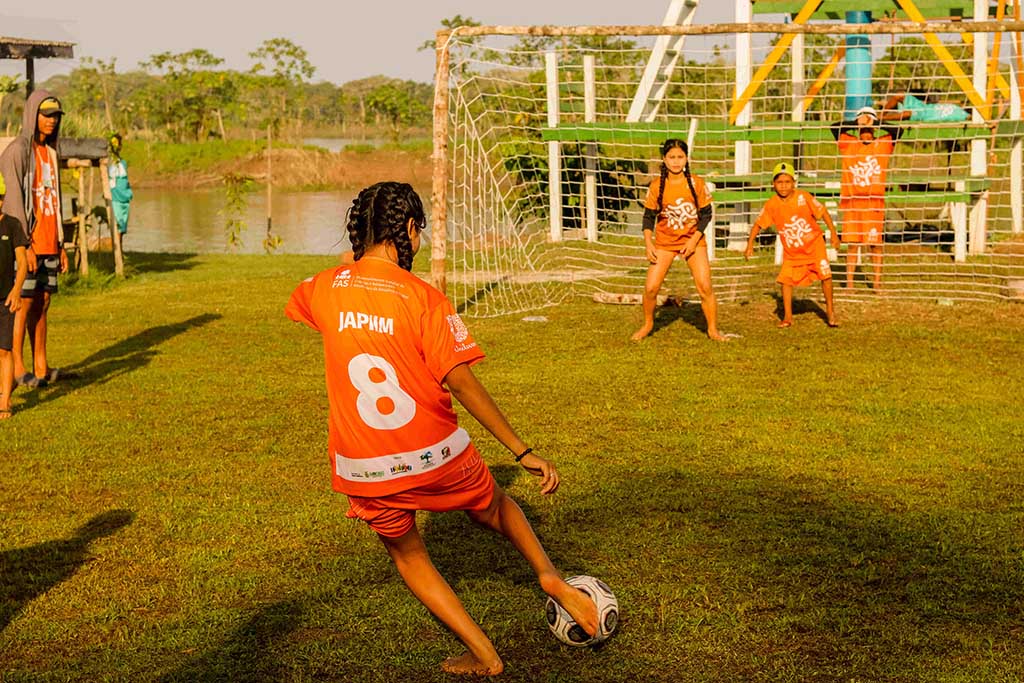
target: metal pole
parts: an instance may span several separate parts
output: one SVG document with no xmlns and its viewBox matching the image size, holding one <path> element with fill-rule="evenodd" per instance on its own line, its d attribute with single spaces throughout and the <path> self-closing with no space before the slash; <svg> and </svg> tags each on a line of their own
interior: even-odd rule
<svg viewBox="0 0 1024 683">
<path fill-rule="evenodd" d="M 597 174 L 597 162 L 598 148 L 596 143 L 587 143 L 585 158 L 586 170 L 585 181 L 586 231 L 588 241 L 594 242 L 598 240 Z M 586 123 L 594 123 L 596 118 L 595 56 L 586 54 L 583 58 L 584 82 L 584 118 Z"/>
<path fill-rule="evenodd" d="M 562 214 L 560 143 L 553 140 L 548 142 L 549 174 L 549 201 L 550 223 L 550 238 L 552 242 L 562 242 Z M 559 122 L 560 108 L 558 88 L 557 55 L 554 51 L 547 51 L 545 55 L 547 99 L 547 122 L 549 128 L 557 127 Z"/>
</svg>

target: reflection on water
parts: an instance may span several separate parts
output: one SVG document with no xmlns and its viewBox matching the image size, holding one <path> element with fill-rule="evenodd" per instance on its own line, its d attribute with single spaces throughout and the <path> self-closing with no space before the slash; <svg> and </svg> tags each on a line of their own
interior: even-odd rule
<svg viewBox="0 0 1024 683">
<path fill-rule="evenodd" d="M 378 138 L 304 138 L 303 144 L 322 148 L 331 152 L 338 152 L 344 149 L 348 145 L 369 145 L 374 147 L 378 147 L 385 143 L 385 140 Z"/>
<path fill-rule="evenodd" d="M 224 192 L 221 188 L 202 190 L 170 190 L 151 188 L 142 188 L 135 191 L 125 248 L 130 251 L 157 252 L 221 253 L 229 252 L 224 227 Z M 345 214 L 358 190 L 349 189 L 324 192 L 275 192 L 272 199 L 273 211 L 273 231 L 284 240 L 277 253 L 331 255 L 350 248 L 344 225 Z M 248 195 L 248 206 L 245 218 L 247 226 L 241 236 L 242 244 L 236 253 L 263 253 L 262 241 L 266 233 L 266 192 L 258 190 Z M 429 192 L 418 189 L 422 198 L 429 204 Z"/>
</svg>

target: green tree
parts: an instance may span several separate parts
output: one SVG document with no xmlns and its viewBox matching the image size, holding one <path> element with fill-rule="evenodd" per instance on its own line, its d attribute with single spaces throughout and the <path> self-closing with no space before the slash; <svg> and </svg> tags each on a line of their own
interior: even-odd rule
<svg viewBox="0 0 1024 683">
<path fill-rule="evenodd" d="M 412 125 L 429 111 L 425 104 L 414 96 L 413 91 L 415 84 L 397 84 L 392 82 L 381 85 L 367 94 L 366 99 L 366 106 L 372 111 L 380 115 L 388 124 L 392 139 L 397 142 L 404 129 Z"/>
<path fill-rule="evenodd" d="M 255 50 L 249 53 L 250 57 L 256 61 L 251 70 L 252 74 L 261 78 L 256 82 L 263 87 L 268 95 L 268 100 L 276 103 L 275 109 L 269 112 L 268 121 L 278 127 L 290 114 L 295 116 L 296 124 L 301 127 L 301 114 L 305 99 L 304 84 L 315 74 L 315 67 L 309 62 L 306 50 L 285 38 L 273 38 L 265 41 Z"/>
<path fill-rule="evenodd" d="M 143 67 L 154 71 L 161 76 L 161 83 L 155 87 L 150 104 L 162 105 L 158 110 L 175 140 L 190 137 L 200 141 L 207 138 L 218 112 L 235 98 L 238 88 L 236 80 L 230 72 L 214 70 L 224 61 L 203 49 L 195 49 L 184 53 L 165 52 L 153 55 L 148 61 L 142 63 Z"/>
</svg>

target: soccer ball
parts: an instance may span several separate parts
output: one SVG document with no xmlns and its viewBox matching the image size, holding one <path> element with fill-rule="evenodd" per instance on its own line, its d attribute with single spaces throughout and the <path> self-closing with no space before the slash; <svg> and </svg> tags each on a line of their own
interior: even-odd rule
<svg viewBox="0 0 1024 683">
<path fill-rule="evenodd" d="M 606 583 L 592 576 L 580 575 L 567 578 L 566 582 L 587 594 L 597 605 L 599 628 L 597 634 L 593 637 L 589 636 L 558 603 L 549 597 L 546 604 L 546 618 L 550 629 L 558 639 L 569 646 L 584 647 L 598 644 L 610 637 L 617 627 L 619 612 L 617 599 Z"/>
</svg>

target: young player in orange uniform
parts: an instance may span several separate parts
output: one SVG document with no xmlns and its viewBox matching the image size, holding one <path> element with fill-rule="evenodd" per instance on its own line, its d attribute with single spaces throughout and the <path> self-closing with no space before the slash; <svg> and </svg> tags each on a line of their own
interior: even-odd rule
<svg viewBox="0 0 1024 683">
<path fill-rule="evenodd" d="M 658 293 L 670 267 L 678 255 L 685 260 L 692 274 L 707 324 L 707 337 L 717 341 L 725 341 L 717 326 L 717 302 L 712 287 L 709 262 L 704 232 L 712 219 L 711 197 L 706 184 L 702 178 L 691 174 L 688 162 L 688 146 L 684 140 L 668 139 L 661 146 L 663 161 L 659 178 L 650 184 L 644 204 L 643 230 L 647 260 L 651 263 L 647 273 L 643 298 L 644 324 L 631 337 L 635 342 L 644 338 L 652 332 Z"/>
<path fill-rule="evenodd" d="M 871 107 L 861 107 L 854 120 L 834 123 L 831 130 L 838 143 L 842 166 L 840 186 L 840 210 L 842 214 L 842 242 L 849 245 L 846 266 L 846 288 L 852 288 L 854 273 L 862 244 L 868 245 L 873 261 L 873 287 L 876 292 L 881 288 L 882 250 L 884 235 L 886 176 L 891 156 L 902 131 L 898 128 L 883 128 L 881 136 L 874 133 L 879 121 L 878 113 Z"/>
<path fill-rule="evenodd" d="M 445 295 L 410 273 L 425 222 L 422 203 L 409 184 L 385 182 L 364 189 L 353 202 L 347 224 L 355 262 L 326 270 L 300 284 L 286 306 L 286 316 L 321 333 L 323 339 L 330 410 L 329 447 L 333 488 L 349 497 L 349 517 L 362 519 L 378 534 L 407 585 L 422 603 L 463 641 L 469 652 L 444 661 L 441 668 L 452 673 L 496 675 L 504 666 L 494 647 L 432 563 L 415 524 L 415 511 L 464 510 L 476 522 L 508 537 L 536 571 L 542 589 L 562 605 L 591 636 L 597 630 L 596 606 L 585 594 L 565 583 L 551 562 L 518 505 L 497 486 L 466 431 L 459 427 L 451 402 L 452 395 L 509 450 L 527 471 L 541 478 L 541 493 L 551 494 L 559 487 L 556 467 L 527 448 L 469 367 L 485 357 Z"/>
<path fill-rule="evenodd" d="M 782 286 L 784 315 L 778 326 L 783 328 L 792 326 L 792 296 L 794 287 L 804 286 L 820 280 L 826 303 L 827 323 L 829 327 L 838 327 L 834 310 L 831 274 L 823 233 L 817 221 L 824 220 L 829 229 L 833 247 L 839 249 L 839 240 L 835 226 L 826 208 L 810 193 L 795 188 L 795 170 L 790 163 L 778 163 L 773 170 L 773 185 L 776 195 L 770 198 L 752 227 L 745 252 L 746 259 L 752 257 L 755 239 L 762 229 L 772 226 L 778 231 L 783 247 L 783 264 L 777 280 Z"/>
</svg>

